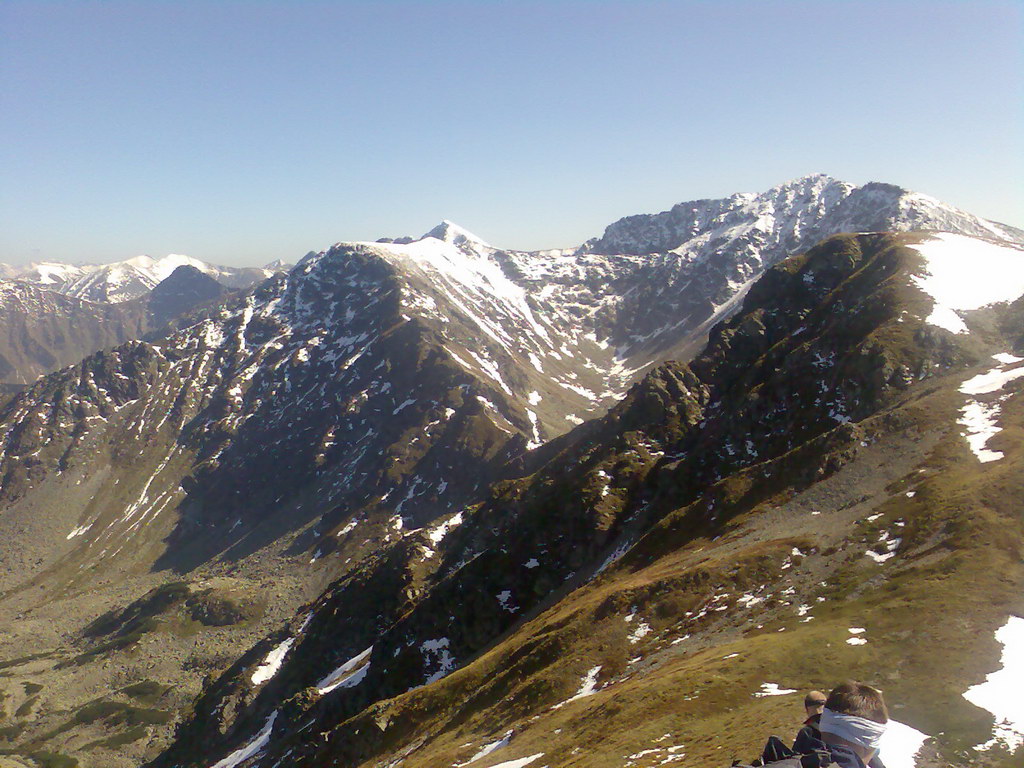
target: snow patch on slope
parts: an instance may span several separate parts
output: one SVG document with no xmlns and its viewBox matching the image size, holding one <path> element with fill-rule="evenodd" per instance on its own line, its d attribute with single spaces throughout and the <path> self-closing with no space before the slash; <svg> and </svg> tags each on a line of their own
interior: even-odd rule
<svg viewBox="0 0 1024 768">
<path fill-rule="evenodd" d="M 496 751 L 505 747 L 510 743 L 513 731 L 509 730 L 502 737 L 495 741 L 485 745 L 465 763 L 462 765 L 468 765 L 487 756 Z"/>
<path fill-rule="evenodd" d="M 251 676 L 251 682 L 256 685 L 261 684 L 271 679 L 279 671 L 284 659 L 294 642 L 295 638 L 288 638 L 270 651 Z"/>
<path fill-rule="evenodd" d="M 972 451 L 982 464 L 1003 459 L 1004 453 L 986 448 L 988 441 L 1002 429 L 996 422 L 1001 410 L 1001 404 L 1009 395 L 1000 396 L 993 402 L 983 402 L 977 399 L 978 396 L 990 395 L 1000 390 L 1008 383 L 1018 378 L 1024 377 L 1024 366 L 1008 370 L 1007 366 L 1016 364 L 1020 359 L 1008 354 L 1000 354 L 993 357 L 1003 365 L 966 380 L 959 388 L 960 393 L 972 396 L 962 408 L 958 423 L 965 429 L 963 433 Z"/>
<path fill-rule="evenodd" d="M 1024 678 L 1024 618 L 1011 616 L 1003 626 L 996 631 L 995 638 L 1003 647 L 1000 669 L 989 674 L 984 682 L 970 688 L 963 694 L 968 701 L 990 712 L 995 719 L 993 738 L 978 748 L 986 751 L 1000 743 L 1012 752 L 1024 746 L 1024 699 L 1020 695 L 1019 684 Z"/>
<path fill-rule="evenodd" d="M 545 753 L 536 753 L 536 754 L 525 757 L 502 762 L 494 765 L 490 768 L 524 768 L 537 760 L 541 757 L 543 757 Z"/>
<path fill-rule="evenodd" d="M 916 756 L 924 742 L 929 736 L 909 726 L 894 720 L 890 719 L 882 736 L 878 754 L 879 758 L 883 761 L 886 768 L 916 768 L 917 764 Z"/>
<path fill-rule="evenodd" d="M 597 683 L 598 676 L 602 667 L 599 665 L 588 670 L 586 674 L 581 681 L 580 686 L 576 694 L 564 701 L 554 706 L 552 709 L 559 709 L 567 704 L 592 695 L 598 691 L 600 687 Z"/>
<path fill-rule="evenodd" d="M 762 683 L 760 690 L 754 693 L 753 696 L 758 697 L 766 697 L 792 694 L 798 692 L 794 689 L 785 689 L 781 687 L 776 683 L 770 682 Z"/>
<path fill-rule="evenodd" d="M 370 647 L 341 665 L 317 683 L 316 687 L 319 694 L 323 695 L 329 693 L 339 687 L 353 687 L 359 684 L 366 677 L 370 664 L 368 660 L 374 646 Z"/>
<path fill-rule="evenodd" d="M 1024 250 L 1004 244 L 997 244 L 967 236 L 948 233 L 938 233 L 912 247 L 926 260 L 925 273 L 913 278 L 915 284 L 934 299 L 933 311 L 925 321 L 954 333 L 965 333 L 969 330 L 957 312 L 977 309 L 991 304 L 1013 300 L 1024 294 Z"/>
<path fill-rule="evenodd" d="M 211 766 L 211 768 L 235 768 L 243 762 L 259 753 L 269 744 L 272 731 L 278 712 L 274 711 L 268 718 L 260 732 L 247 744 Z"/>
</svg>

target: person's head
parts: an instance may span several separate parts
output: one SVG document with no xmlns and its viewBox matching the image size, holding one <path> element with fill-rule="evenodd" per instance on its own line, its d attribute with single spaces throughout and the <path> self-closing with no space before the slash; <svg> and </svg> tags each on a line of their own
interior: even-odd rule
<svg viewBox="0 0 1024 768">
<path fill-rule="evenodd" d="M 830 693 L 825 703 L 820 724 L 823 739 L 830 744 L 837 744 L 849 747 L 867 764 L 878 751 L 879 742 L 889 718 L 881 691 L 858 681 L 847 681 L 834 688 Z"/>
<path fill-rule="evenodd" d="M 805 696 L 804 705 L 808 717 L 821 714 L 826 703 L 826 698 L 825 694 L 816 690 L 812 690 Z"/>
</svg>

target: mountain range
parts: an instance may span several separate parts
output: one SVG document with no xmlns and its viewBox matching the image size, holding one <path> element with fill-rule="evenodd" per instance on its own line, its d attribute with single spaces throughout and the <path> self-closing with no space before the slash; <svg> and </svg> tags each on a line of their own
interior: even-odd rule
<svg viewBox="0 0 1024 768">
<path fill-rule="evenodd" d="M 156 286 L 139 297 L 118 303 L 94 302 L 49 290 L 21 281 L 0 281 L 0 386 L 9 391 L 18 391 L 41 375 L 81 360 L 83 356 L 161 331 L 175 320 L 198 306 L 214 302 L 228 292 L 219 282 L 193 267 L 183 264 Z"/>
<path fill-rule="evenodd" d="M 149 311 L 172 323 L 165 331 L 97 352 L 15 393 L 0 415 L 0 680 L 6 752 L 21 765 L 203 766 L 704 765 L 752 756 L 768 731 L 796 727 L 800 691 L 856 675 L 883 685 L 897 720 L 924 743 L 918 765 L 1010 765 L 1013 728 L 1000 740 L 992 714 L 962 696 L 1000 666 L 995 632 L 1024 611 L 1020 385 L 1024 366 L 1024 233 L 888 184 L 853 185 L 813 175 L 758 194 L 683 203 L 659 214 L 626 217 L 576 249 L 526 252 L 496 248 L 448 221 L 415 240 L 336 244 L 237 294 L 212 296 L 180 318 L 149 293 Z"/>
<path fill-rule="evenodd" d="M 73 298 L 100 303 L 118 303 L 140 298 L 182 266 L 188 266 L 211 277 L 226 287 L 234 289 L 248 287 L 287 267 L 283 262 L 261 268 L 216 266 L 185 255 L 171 254 L 160 258 L 143 255 L 121 261 L 104 264 L 72 264 L 60 262 L 34 262 L 24 265 L 0 264 L 0 279 L 32 284 Z"/>
<path fill-rule="evenodd" d="M 105 265 L 74 265 L 52 262 L 16 266 L 0 263 L 0 388 L 14 392 L 41 375 L 78 361 L 89 354 L 163 329 L 168 323 L 202 303 L 213 301 L 229 289 L 244 289 L 288 266 L 279 262 L 261 269 L 217 267 L 189 257 L 173 255 L 158 259 L 144 256 Z"/>
</svg>

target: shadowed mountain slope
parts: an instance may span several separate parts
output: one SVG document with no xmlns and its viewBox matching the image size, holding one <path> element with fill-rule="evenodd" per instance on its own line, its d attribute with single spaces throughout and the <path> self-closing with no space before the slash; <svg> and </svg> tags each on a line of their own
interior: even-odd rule
<svg viewBox="0 0 1024 768">
<path fill-rule="evenodd" d="M 186 312 L 200 306 L 212 303 L 224 297 L 229 291 L 221 283 L 192 266 L 184 265 L 175 269 L 169 276 L 159 283 L 141 299 L 148 315 L 149 327 L 153 329 L 161 329 Z"/>
</svg>

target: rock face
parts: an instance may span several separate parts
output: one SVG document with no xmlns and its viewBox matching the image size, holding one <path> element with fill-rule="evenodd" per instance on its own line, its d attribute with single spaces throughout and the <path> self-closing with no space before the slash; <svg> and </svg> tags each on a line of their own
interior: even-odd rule
<svg viewBox="0 0 1024 768">
<path fill-rule="evenodd" d="M 952 334 L 927 322 L 934 301 L 915 282 L 927 262 L 912 249 L 920 235 L 844 234 L 792 255 L 815 230 L 893 228 L 928 225 L 983 229 L 1012 256 L 1017 233 L 883 184 L 857 188 L 814 176 L 765 193 L 682 205 L 676 213 L 623 220 L 579 250 L 530 253 L 500 250 L 447 221 L 417 240 L 336 244 L 248 291 L 193 310 L 164 334 L 123 344 L 40 379 L 0 409 L 0 540 L 17 543 L 0 551 L 0 613 L 21 617 L 10 636 L 0 635 L 0 658 L 12 660 L 10 706 L 25 708 L 15 748 L 68 752 L 111 766 L 396 765 L 453 765 L 515 730 L 516 758 L 544 752 L 550 765 L 616 765 L 662 736 L 636 728 L 650 714 L 639 701 L 664 701 L 663 663 L 694 698 L 714 689 L 687 737 L 702 760 L 713 757 L 708 728 L 734 710 L 784 725 L 767 701 L 750 711 L 749 671 L 722 671 L 723 687 L 701 677 L 736 649 L 756 655 L 758 668 L 782 676 L 791 638 L 878 616 L 878 646 L 892 652 L 909 623 L 880 628 L 886 600 L 870 549 L 891 569 L 922 560 L 894 582 L 893 592 L 940 617 L 941 604 L 922 594 L 935 569 L 978 600 L 964 626 L 985 632 L 1010 603 L 1021 567 L 1010 559 L 999 582 L 946 559 L 957 524 L 981 529 L 965 559 L 979 563 L 1018 483 L 1008 473 L 1018 460 L 1009 446 L 986 515 L 964 517 L 963 506 L 910 510 L 889 497 L 923 466 L 928 477 L 947 461 L 969 500 L 982 479 L 957 428 L 960 380 L 992 354 L 1020 355 L 1020 303 L 959 313 L 970 333 Z M 574 717 L 598 702 L 621 739 L 576 752 Z M 911 694 L 917 725 L 935 716 L 949 748 L 985 729 L 950 725 L 925 702 L 948 697 L 959 678 L 933 697 Z M 214 289 L 187 268 L 153 296 L 149 308 Z M 840 606 L 831 620 L 779 624 L 819 597 Z M 155 714 L 127 716 L 136 684 L 161 685 Z M 25 705 L 23 681 L 62 690 L 60 705 Z M 930 679 L 916 657 L 886 688 L 903 691 Z M 633 691 L 618 710 L 601 689 Z M 964 664 L 965 648 L 947 643 L 948 664 Z M 803 666 L 798 684 L 826 687 Z M 1017 418 L 1016 399 L 999 401 L 1006 418 Z M 805 525 L 814 510 L 827 515 L 829 526 Z M 963 449 L 934 457 L 933 447 L 951 442 Z M 158 721 L 179 719 L 175 741 Z M 23 659 L 29 636 L 42 656 Z"/>
</svg>

